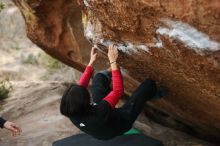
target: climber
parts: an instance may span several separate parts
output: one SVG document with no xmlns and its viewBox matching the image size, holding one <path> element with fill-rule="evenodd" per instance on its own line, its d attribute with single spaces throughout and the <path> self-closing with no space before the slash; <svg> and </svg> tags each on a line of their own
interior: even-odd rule
<svg viewBox="0 0 220 146">
<path fill-rule="evenodd" d="M 74 84 L 70 86 L 64 94 L 61 100 L 60 109 L 61 114 L 67 116 L 72 122 L 75 125 L 81 130 L 90 135 L 98 139 L 105 140 L 121 135 L 129 130 L 132 126 L 137 117 L 142 110 L 144 106 L 146 101 L 162 96 L 158 94 L 156 85 L 154 81 L 150 79 L 146 79 L 136 90 L 132 95 L 128 101 L 120 108 L 115 108 L 115 107 L 119 100 L 124 94 L 124 90 L 122 76 L 119 68 L 117 65 L 118 52 L 116 47 L 114 45 L 110 45 L 108 49 L 108 56 L 110 63 L 111 68 L 111 72 L 107 70 L 99 72 L 94 76 L 92 83 L 92 103 L 90 100 L 90 96 L 87 88 L 89 81 L 93 74 L 93 65 L 96 59 L 97 55 L 96 49 L 93 47 L 91 51 L 90 61 L 83 74 L 79 81 L 78 85 Z M 110 85 L 112 79 L 113 88 L 111 91 Z"/>
<path fill-rule="evenodd" d="M 20 134 L 22 131 L 20 127 L 14 123 L 6 120 L 0 117 L 0 127 L 3 128 L 7 129 L 7 130 L 11 131 L 12 136 L 20 135 Z"/>
</svg>

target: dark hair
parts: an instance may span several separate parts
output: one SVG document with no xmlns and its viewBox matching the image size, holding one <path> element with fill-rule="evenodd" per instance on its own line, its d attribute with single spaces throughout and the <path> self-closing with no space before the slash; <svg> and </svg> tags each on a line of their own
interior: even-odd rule
<svg viewBox="0 0 220 146">
<path fill-rule="evenodd" d="M 91 107 L 90 102 L 90 96 L 88 91 L 85 87 L 78 85 L 73 84 L 67 89 L 62 97 L 60 106 L 60 110 L 61 114 L 67 116 L 67 117 L 78 116 L 83 115 L 89 111 Z"/>
</svg>

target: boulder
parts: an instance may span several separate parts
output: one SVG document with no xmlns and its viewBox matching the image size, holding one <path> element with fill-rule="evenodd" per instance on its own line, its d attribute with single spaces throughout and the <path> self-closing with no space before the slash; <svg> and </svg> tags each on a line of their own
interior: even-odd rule
<svg viewBox="0 0 220 146">
<path fill-rule="evenodd" d="M 146 78 L 151 78 L 157 81 L 158 85 L 166 86 L 169 90 L 169 95 L 161 100 L 150 102 L 149 105 L 192 127 L 198 133 L 204 137 L 214 140 L 220 140 L 220 0 L 202 0 L 204 1 L 190 0 L 181 1 L 171 0 L 134 0 L 130 1 L 112 0 L 25 0 L 13 0 L 21 12 L 25 20 L 27 35 L 31 40 L 49 54 L 68 65 L 74 67 L 82 72 L 89 58 L 91 46 L 96 44 L 101 54 L 98 59 L 96 69 L 99 70 L 108 66 L 108 61 L 106 55 L 108 45 L 113 43 L 117 45 L 120 52 L 119 63 L 125 77 L 126 89 L 126 93 L 132 93 L 136 86 Z"/>
</svg>

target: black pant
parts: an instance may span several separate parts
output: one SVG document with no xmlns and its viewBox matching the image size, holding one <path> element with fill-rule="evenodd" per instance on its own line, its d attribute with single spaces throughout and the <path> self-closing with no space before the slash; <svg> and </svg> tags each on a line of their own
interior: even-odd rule
<svg viewBox="0 0 220 146">
<path fill-rule="evenodd" d="M 143 109 L 145 105 L 146 101 L 150 100 L 151 99 L 155 96 L 157 89 L 155 81 L 154 81 L 150 79 L 146 79 L 134 92 L 130 98 L 121 108 L 116 108 L 112 111 L 117 119 L 120 119 L 118 123 L 116 124 L 119 124 L 119 127 L 122 127 L 122 131 L 125 132 L 130 129 L 140 113 Z M 106 95 L 108 95 L 111 90 L 110 86 L 110 82 L 111 82 L 106 75 L 106 74 L 101 73 L 97 73 L 94 78 L 93 80 L 92 87 L 93 100 L 95 103 L 99 103 Z"/>
</svg>

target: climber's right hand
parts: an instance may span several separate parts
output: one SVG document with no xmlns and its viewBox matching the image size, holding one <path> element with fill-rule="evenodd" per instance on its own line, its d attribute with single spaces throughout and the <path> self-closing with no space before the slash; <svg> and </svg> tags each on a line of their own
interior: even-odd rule
<svg viewBox="0 0 220 146">
<path fill-rule="evenodd" d="M 116 63 L 118 56 L 118 51 L 117 47 L 113 44 L 109 46 L 108 49 L 108 59 L 109 57 L 110 64 L 115 63 Z"/>
<path fill-rule="evenodd" d="M 96 61 L 97 55 L 97 49 L 94 47 L 93 46 L 91 52 L 90 57 L 90 61 L 88 65 L 88 66 L 92 66 L 95 61 Z"/>
</svg>

